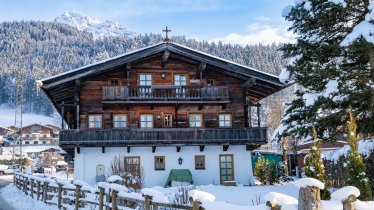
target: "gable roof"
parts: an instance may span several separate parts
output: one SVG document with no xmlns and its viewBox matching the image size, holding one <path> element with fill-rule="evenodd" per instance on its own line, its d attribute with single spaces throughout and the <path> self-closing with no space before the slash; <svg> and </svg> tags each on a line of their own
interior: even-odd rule
<svg viewBox="0 0 374 210">
<path fill-rule="evenodd" d="M 114 57 L 102 61 L 69 71 L 37 81 L 38 86 L 45 92 L 57 110 L 61 113 L 60 107 L 58 106 L 63 100 L 65 104 L 74 104 L 74 95 L 75 81 L 106 72 L 122 66 L 128 65 L 149 57 L 168 51 L 173 54 L 179 56 L 198 62 L 206 64 L 206 69 L 214 69 L 231 76 L 239 78 L 244 81 L 255 79 L 255 84 L 259 86 L 255 91 L 259 92 L 261 96 L 256 96 L 255 102 L 270 95 L 284 88 L 284 84 L 280 82 L 277 76 L 267 73 L 239 64 L 199 51 L 187 47 L 179 44 L 168 42 L 164 42 L 140 49 Z M 73 107 L 66 107 L 65 111 L 69 108 L 71 112 L 75 112 Z"/>
</svg>

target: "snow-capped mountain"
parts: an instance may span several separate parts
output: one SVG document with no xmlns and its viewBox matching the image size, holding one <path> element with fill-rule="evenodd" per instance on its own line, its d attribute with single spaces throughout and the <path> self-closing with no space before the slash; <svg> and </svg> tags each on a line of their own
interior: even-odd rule
<svg viewBox="0 0 374 210">
<path fill-rule="evenodd" d="M 130 31 L 125 27 L 115 22 L 106 20 L 106 21 L 99 20 L 97 19 L 82 15 L 76 12 L 65 12 L 65 13 L 55 18 L 55 22 L 65 23 L 66 24 L 77 28 L 78 30 L 92 33 L 94 38 L 101 38 L 107 36 L 121 36 L 125 35 L 127 36 L 131 36 L 135 34 L 134 32 Z"/>
</svg>

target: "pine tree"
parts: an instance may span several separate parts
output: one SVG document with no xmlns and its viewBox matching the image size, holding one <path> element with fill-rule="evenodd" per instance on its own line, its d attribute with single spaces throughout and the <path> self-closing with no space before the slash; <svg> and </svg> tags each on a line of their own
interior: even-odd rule
<svg viewBox="0 0 374 210">
<path fill-rule="evenodd" d="M 358 125 L 358 131 L 365 134 L 374 133 L 374 92 L 372 87 L 374 83 L 374 43 L 370 42 L 361 36 L 355 41 L 344 44 L 344 40 L 349 36 L 356 26 L 365 21 L 365 17 L 374 7 L 374 3 L 369 0 L 352 1 L 348 0 L 339 1 L 323 0 L 304 0 L 296 2 L 295 6 L 289 7 L 284 11 L 285 19 L 293 23 L 289 29 L 298 35 L 295 43 L 286 44 L 280 49 L 284 52 L 284 57 L 291 60 L 286 69 L 290 74 L 292 78 L 301 87 L 296 93 L 296 98 L 289 103 L 282 121 L 282 129 L 279 133 L 278 140 L 282 136 L 293 136 L 301 138 L 307 136 L 311 136 L 311 127 L 315 127 L 320 138 L 324 140 L 334 140 L 346 131 L 343 129 L 347 119 L 346 111 L 350 106 L 355 115 L 360 116 L 360 121 Z"/>
<path fill-rule="evenodd" d="M 349 145 L 351 149 L 347 157 L 347 161 L 345 169 L 345 185 L 349 185 L 357 187 L 360 191 L 359 200 L 372 200 L 372 194 L 369 181 L 366 175 L 366 168 L 364 163 L 363 158 L 358 152 L 358 142 L 356 134 L 356 130 L 357 126 L 353 115 L 351 111 L 349 111 L 349 120 L 347 123 L 347 140 Z"/>
<path fill-rule="evenodd" d="M 320 145 L 321 141 L 317 139 L 317 133 L 315 129 L 314 128 L 312 129 L 314 140 L 314 145 L 311 147 L 310 152 L 305 158 L 305 174 L 307 177 L 314 178 L 319 180 L 325 184 L 325 188 L 321 191 L 321 199 L 325 199 L 325 200 L 330 198 L 330 194 L 328 189 L 329 187 L 329 183 L 326 177 L 325 170 L 323 163 L 322 153 L 321 152 Z"/>
</svg>

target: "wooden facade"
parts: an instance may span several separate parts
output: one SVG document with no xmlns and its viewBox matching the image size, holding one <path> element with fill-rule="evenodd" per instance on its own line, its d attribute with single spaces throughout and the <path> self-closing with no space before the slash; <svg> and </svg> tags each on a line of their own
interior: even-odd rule
<svg viewBox="0 0 374 210">
<path fill-rule="evenodd" d="M 108 61 L 88 66 L 40 81 L 43 89 L 62 116 L 70 130 L 63 130 L 60 134 L 60 145 L 64 148 L 71 148 L 85 146 L 144 146 L 167 145 L 225 145 L 229 144 L 244 145 L 253 148 L 267 141 L 266 128 L 257 127 L 253 128 L 249 122 L 251 118 L 248 113 L 249 107 L 258 105 L 259 100 L 283 88 L 277 77 L 267 74 L 172 43 L 166 42 L 117 57 Z"/>
</svg>

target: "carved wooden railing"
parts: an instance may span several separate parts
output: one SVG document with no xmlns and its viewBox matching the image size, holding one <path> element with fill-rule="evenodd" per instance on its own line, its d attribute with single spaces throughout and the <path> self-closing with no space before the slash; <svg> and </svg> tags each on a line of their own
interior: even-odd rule
<svg viewBox="0 0 374 210">
<path fill-rule="evenodd" d="M 212 129 L 208 128 L 204 129 L 184 128 L 136 129 L 95 129 L 73 130 L 64 130 L 60 131 L 60 145 L 78 144 L 91 145 L 144 145 L 181 144 L 194 145 L 205 144 L 209 145 L 230 143 L 231 144 L 259 144 L 268 142 L 266 134 L 267 128 L 257 127 L 253 128 L 239 128 Z"/>
<path fill-rule="evenodd" d="M 229 98 L 228 93 L 228 87 L 224 86 L 206 86 L 202 87 L 184 86 L 102 86 L 102 100 L 129 100 L 133 99 L 156 100 L 196 100 L 226 100 Z"/>
</svg>

